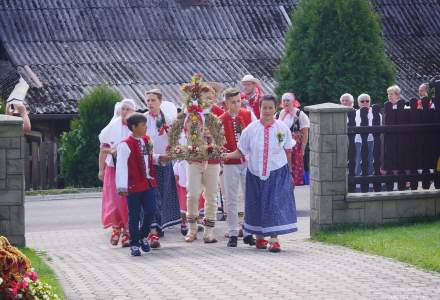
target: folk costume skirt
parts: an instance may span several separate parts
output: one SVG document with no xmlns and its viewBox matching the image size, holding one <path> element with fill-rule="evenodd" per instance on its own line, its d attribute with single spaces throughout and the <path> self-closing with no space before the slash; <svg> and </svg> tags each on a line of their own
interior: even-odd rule
<svg viewBox="0 0 440 300">
<path fill-rule="evenodd" d="M 173 168 L 171 163 L 167 163 L 165 166 L 161 165 L 155 165 L 156 177 L 158 184 L 158 188 L 156 193 L 157 213 L 155 218 L 151 226 L 162 230 L 166 228 L 180 223 L 181 219 L 180 210 L 175 178 Z"/>
<path fill-rule="evenodd" d="M 116 188 L 116 175 L 115 168 L 106 165 L 104 171 L 103 187 L 102 196 L 102 207 L 101 218 L 103 227 L 106 228 L 111 227 L 124 228 L 128 230 L 128 210 L 126 198 L 118 195 Z"/>
<path fill-rule="evenodd" d="M 293 178 L 295 186 L 305 185 L 304 184 L 304 157 L 305 156 L 301 155 L 302 141 L 300 140 L 295 142 L 297 142 L 296 146 L 292 149 L 292 166 Z"/>
<path fill-rule="evenodd" d="M 288 234 L 297 231 L 297 223 L 296 208 L 291 175 L 287 163 L 285 166 L 274 171 L 272 171 L 268 179 L 262 180 L 258 177 L 247 171 L 246 180 L 245 215 L 243 227 L 248 233 L 265 236 Z"/>
</svg>

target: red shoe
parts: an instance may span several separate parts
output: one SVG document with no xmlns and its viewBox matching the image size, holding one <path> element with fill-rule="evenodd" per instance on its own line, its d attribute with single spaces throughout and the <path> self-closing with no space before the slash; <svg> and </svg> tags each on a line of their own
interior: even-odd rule
<svg viewBox="0 0 440 300">
<path fill-rule="evenodd" d="M 149 242 L 152 249 L 156 249 L 160 248 L 159 235 L 150 233 L 148 237 Z"/>
<path fill-rule="evenodd" d="M 121 233 L 119 229 L 114 228 L 111 235 L 110 241 L 111 245 L 115 246 L 119 244 L 118 243 L 120 238 Z"/>
<path fill-rule="evenodd" d="M 269 247 L 269 252 L 275 253 L 279 253 L 281 251 L 281 247 L 279 242 L 277 241 L 278 242 L 271 243 Z"/>
<path fill-rule="evenodd" d="M 263 239 L 257 239 L 256 242 L 256 248 L 259 249 L 267 249 L 267 247 L 268 241 L 267 241 Z"/>
<path fill-rule="evenodd" d="M 129 247 L 130 243 L 130 237 L 128 233 L 123 233 L 122 235 L 121 244 L 123 248 L 128 247 Z"/>
</svg>

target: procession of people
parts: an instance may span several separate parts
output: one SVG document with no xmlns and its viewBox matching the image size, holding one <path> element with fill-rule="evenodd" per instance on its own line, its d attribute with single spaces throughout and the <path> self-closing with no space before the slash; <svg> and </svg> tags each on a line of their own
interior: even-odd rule
<svg viewBox="0 0 440 300">
<path fill-rule="evenodd" d="M 99 179 L 103 181 L 102 222 L 104 228 L 113 227 L 109 242 L 115 246 L 121 243 L 122 247 L 130 247 L 131 255 L 138 256 L 153 249 L 162 247 L 160 241 L 167 227 L 179 224 L 186 242 L 191 243 L 197 239 L 199 231 L 203 231 L 203 242 L 208 244 L 218 242 L 215 229 L 219 205 L 223 211 L 227 222 L 227 247 L 238 247 L 238 237 L 243 237 L 243 244 L 279 253 L 282 246 L 277 236 L 297 231 L 297 226 L 294 186 L 304 184 L 304 153 L 308 138 L 309 121 L 294 93 L 285 93 L 279 101 L 272 95 L 264 95 L 260 81 L 252 75 L 245 75 L 241 81 L 241 88 L 233 87 L 226 88 L 215 82 L 203 82 L 200 75 L 195 76 L 190 83 L 180 88 L 187 96 L 178 115 L 177 108 L 163 98 L 162 92 L 158 89 L 146 90 L 143 101 L 148 110 L 145 114 L 135 111 L 139 109 L 134 100 L 125 99 L 116 104 L 113 120 L 100 133 Z M 216 148 L 220 142 L 221 151 Z"/>
</svg>

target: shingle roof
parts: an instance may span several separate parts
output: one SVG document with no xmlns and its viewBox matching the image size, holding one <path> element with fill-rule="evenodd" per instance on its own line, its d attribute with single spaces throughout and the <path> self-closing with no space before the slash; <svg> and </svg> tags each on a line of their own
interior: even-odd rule
<svg viewBox="0 0 440 300">
<path fill-rule="evenodd" d="M 440 1 L 436 0 L 373 0 L 374 7 L 380 15 L 386 43 L 386 51 L 392 62 L 395 64 L 397 73 L 397 83 L 402 89 L 404 98 L 409 99 L 413 97 L 418 97 L 417 91 L 420 84 L 429 80 L 435 75 L 440 75 Z"/>
<path fill-rule="evenodd" d="M 186 82 L 194 72 L 203 72 L 207 80 L 233 85 L 245 74 L 250 73 L 262 79 L 265 91 L 271 91 L 275 84 L 272 76 L 284 49 L 284 38 L 288 25 L 280 7 L 290 12 L 298 0 L 62 0 L 32 0 L 26 1 L 4 0 L 0 2 L 0 39 L 17 71 L 32 87 L 27 99 L 32 113 L 76 113 L 77 102 L 85 92 L 103 82 L 119 90 L 124 96 L 140 99 L 144 90 L 154 86 L 161 87 L 168 100 L 179 101 L 179 83 Z M 387 52 L 397 69 L 397 83 L 401 86 L 406 99 L 416 96 L 417 86 L 439 72 L 440 56 L 440 3 L 435 0 L 371 0 L 381 17 Z M 43 83 L 43 88 L 38 90 L 38 79 Z"/>
<path fill-rule="evenodd" d="M 11 1 L 0 2 L 0 36 L 13 64 L 17 66 L 18 73 L 32 86 L 36 87 L 30 69 L 45 86 L 42 90 L 32 89 L 28 101 L 32 113 L 75 113 L 77 101 L 84 92 L 103 82 L 118 90 L 126 97 L 140 98 L 145 90 L 153 86 L 161 87 L 168 99 L 179 101 L 179 84 L 188 80 L 194 72 L 203 72 L 207 81 L 218 81 L 227 84 L 236 84 L 243 75 L 250 73 L 262 79 L 266 90 L 271 91 L 274 84 L 272 74 L 279 62 L 284 46 L 284 35 L 288 26 L 280 8 L 281 5 L 289 12 L 296 0 L 259 0 L 167 1 L 151 0 L 147 1 L 109 0 L 67 0 L 59 1 L 51 0 Z M 202 5 L 187 5 L 197 1 Z"/>
</svg>

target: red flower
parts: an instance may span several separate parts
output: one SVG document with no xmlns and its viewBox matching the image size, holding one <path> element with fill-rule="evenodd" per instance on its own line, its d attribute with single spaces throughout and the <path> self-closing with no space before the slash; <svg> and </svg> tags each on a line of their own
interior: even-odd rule
<svg viewBox="0 0 440 300">
<path fill-rule="evenodd" d="M 203 110 L 202 106 L 198 105 L 191 105 L 188 109 L 188 111 L 189 113 L 196 112 L 200 113 L 204 111 Z"/>
<path fill-rule="evenodd" d="M 208 146 L 207 150 L 208 154 L 212 154 L 214 150 L 213 146 L 209 145 L 211 146 Z"/>
<path fill-rule="evenodd" d="M 27 275 L 31 280 L 35 282 L 36 281 L 38 280 L 38 274 L 35 272 L 29 272 Z"/>
<path fill-rule="evenodd" d="M 203 86 L 202 92 L 206 93 L 210 91 L 210 88 L 206 86 L 204 88 Z"/>
<path fill-rule="evenodd" d="M 28 282 L 25 280 L 24 280 L 20 282 L 19 289 L 23 289 L 23 290 L 27 289 L 28 285 Z"/>
</svg>

